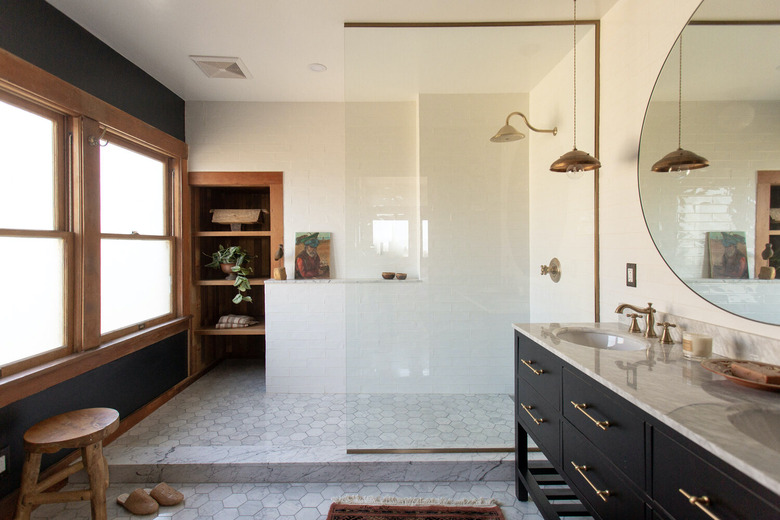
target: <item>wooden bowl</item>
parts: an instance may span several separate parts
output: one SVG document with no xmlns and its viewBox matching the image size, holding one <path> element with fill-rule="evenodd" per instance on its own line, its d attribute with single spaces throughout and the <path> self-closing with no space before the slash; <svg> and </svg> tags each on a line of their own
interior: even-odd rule
<svg viewBox="0 0 780 520">
<path fill-rule="evenodd" d="M 405 273 L 396 273 L 396 279 L 400 280 L 404 280 L 407 278 L 407 274 Z"/>
<path fill-rule="evenodd" d="M 393 272 L 382 272 L 382 277 L 385 279 L 390 280 L 394 278 L 395 277 L 395 273 Z"/>
</svg>

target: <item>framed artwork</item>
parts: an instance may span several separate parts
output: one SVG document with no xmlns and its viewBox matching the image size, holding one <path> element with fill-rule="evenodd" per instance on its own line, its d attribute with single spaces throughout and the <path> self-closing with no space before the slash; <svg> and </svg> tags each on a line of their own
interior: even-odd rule
<svg viewBox="0 0 780 520">
<path fill-rule="evenodd" d="M 746 239 L 745 232 L 739 231 L 722 232 L 707 232 L 710 261 L 710 278 L 725 278 L 736 279 L 749 278 L 747 260 Z"/>
<path fill-rule="evenodd" d="M 295 251 L 295 279 L 326 279 L 330 278 L 330 264 L 331 232 L 296 232 Z"/>
</svg>

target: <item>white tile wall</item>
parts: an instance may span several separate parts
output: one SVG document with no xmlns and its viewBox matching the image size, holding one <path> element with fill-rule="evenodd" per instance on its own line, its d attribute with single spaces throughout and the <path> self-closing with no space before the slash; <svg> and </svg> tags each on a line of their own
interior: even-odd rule
<svg viewBox="0 0 780 520">
<path fill-rule="evenodd" d="M 550 163 L 573 148 L 573 89 L 572 80 L 573 52 L 570 52 L 530 93 L 530 120 L 536 126 L 542 128 L 558 127 L 558 136 L 529 132 L 530 146 L 530 254 L 531 322 L 592 322 L 595 314 L 594 283 L 594 174 L 587 173 L 580 179 L 570 179 L 565 174 L 549 172 Z M 595 29 L 590 29 L 578 43 L 577 63 L 578 71 L 577 106 L 577 148 L 594 155 L 594 91 Z M 549 277 L 540 275 L 540 265 L 547 265 L 554 256 L 561 262 L 561 280 L 554 284 Z"/>
</svg>

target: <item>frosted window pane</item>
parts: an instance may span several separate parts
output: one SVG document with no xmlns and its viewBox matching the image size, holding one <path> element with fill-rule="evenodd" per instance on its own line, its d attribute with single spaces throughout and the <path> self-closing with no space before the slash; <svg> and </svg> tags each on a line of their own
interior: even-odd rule
<svg viewBox="0 0 780 520">
<path fill-rule="evenodd" d="M 48 119 L 0 101 L 0 174 L 0 228 L 50 230 L 54 229 L 54 133 L 54 123 Z"/>
<path fill-rule="evenodd" d="M 170 242 L 166 240 L 126 240 L 105 239 L 101 241 L 101 333 L 105 333 L 170 313 L 172 309 L 172 296 L 171 259 Z"/>
<path fill-rule="evenodd" d="M 0 366 L 57 348 L 64 346 L 64 293 L 63 240 L 56 238 L 36 238 L 0 237 L 0 251 L 4 252 L 0 257 L 0 285 L 3 295 L 0 299 Z M 34 266 L 21 261 L 14 251 L 30 251 L 35 251 Z"/>
<path fill-rule="evenodd" d="M 165 203 L 164 199 L 165 171 L 163 162 L 110 143 L 100 148 L 101 220 L 101 233 L 114 233 L 129 234 L 133 232 L 149 235 L 165 235 Z"/>
</svg>

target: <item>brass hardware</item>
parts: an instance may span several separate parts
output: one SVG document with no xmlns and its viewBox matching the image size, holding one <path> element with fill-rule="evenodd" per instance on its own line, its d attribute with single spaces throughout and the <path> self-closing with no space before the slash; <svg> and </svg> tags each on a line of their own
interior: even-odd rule
<svg viewBox="0 0 780 520">
<path fill-rule="evenodd" d="M 572 405 L 586 416 L 600 428 L 605 431 L 610 425 L 609 421 L 598 421 L 593 417 L 586 411 L 587 405 L 586 403 L 579 404 L 574 402 L 575 401 L 570 401 Z"/>
<path fill-rule="evenodd" d="M 625 315 L 630 318 L 631 318 L 631 322 L 628 331 L 630 333 L 639 333 L 642 331 L 641 330 L 639 326 L 637 320 L 640 316 L 639 314 L 632 313 Z"/>
<path fill-rule="evenodd" d="M 660 341 L 663 344 L 674 344 L 675 342 L 670 333 L 669 328 L 675 328 L 677 325 L 667 322 L 662 322 L 657 325 L 663 326 L 663 329 Z"/>
<path fill-rule="evenodd" d="M 534 407 L 530 405 L 525 405 L 521 402 L 521 407 L 525 410 L 534 422 L 534 423 L 538 425 L 544 422 L 546 420 L 542 418 L 537 419 L 530 411 Z"/>
<path fill-rule="evenodd" d="M 678 491 L 685 496 L 689 503 L 697 507 L 708 516 L 714 520 L 719 520 L 721 519 L 709 510 L 710 500 L 707 496 L 703 496 L 699 497 L 688 494 L 687 492 L 680 488 Z"/>
<path fill-rule="evenodd" d="M 530 366 L 534 363 L 532 360 L 525 361 L 527 360 L 521 359 L 522 363 L 526 366 L 536 375 L 540 375 L 544 373 L 544 370 L 542 369 L 537 370 Z"/>
<path fill-rule="evenodd" d="M 628 308 L 638 313 L 646 315 L 647 327 L 643 337 L 650 339 L 658 337 L 654 329 L 655 327 L 655 319 L 654 315 L 657 309 L 652 308 L 652 303 L 648 303 L 647 308 L 639 308 L 630 304 L 620 303 L 614 312 L 622 314 L 625 309 Z"/>
<path fill-rule="evenodd" d="M 545 265 L 541 265 L 541 275 L 543 276 L 549 274 L 552 281 L 555 283 L 559 282 L 561 277 L 561 267 L 560 262 L 557 258 L 553 258 L 550 262 L 549 266 Z"/>
<path fill-rule="evenodd" d="M 572 465 L 591 487 L 604 502 L 608 501 L 606 497 L 611 495 L 609 490 L 599 490 L 590 480 L 585 474 L 584 472 L 590 469 L 584 465 L 578 465 L 573 461 L 571 461 Z"/>
</svg>

